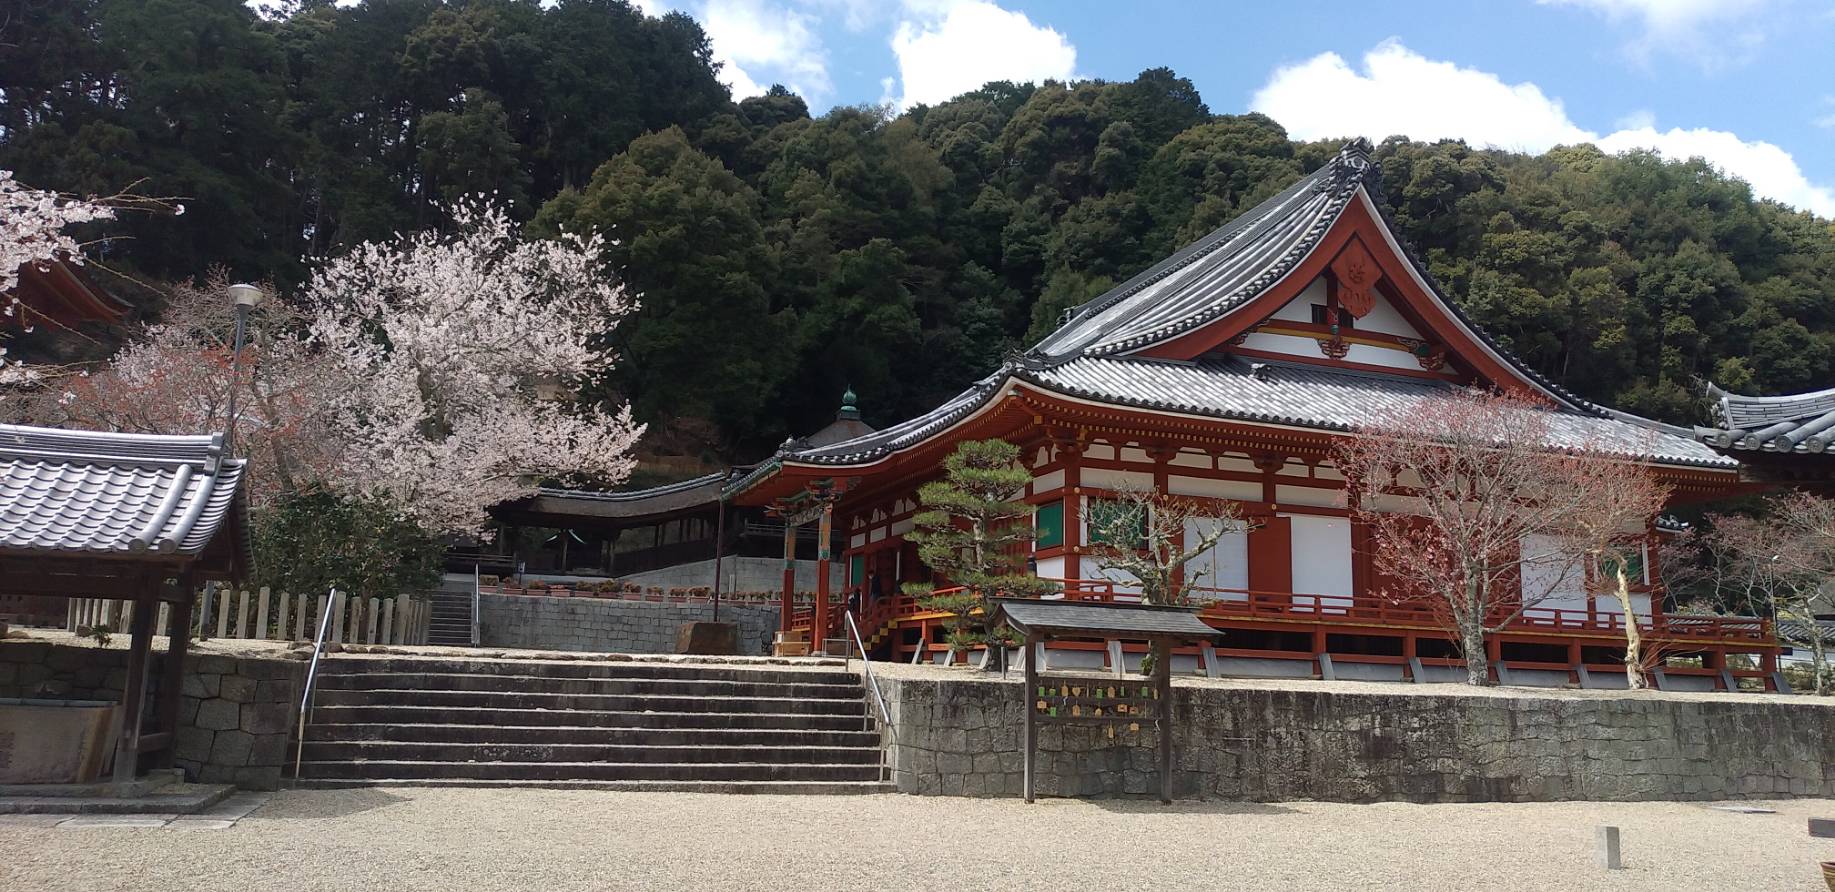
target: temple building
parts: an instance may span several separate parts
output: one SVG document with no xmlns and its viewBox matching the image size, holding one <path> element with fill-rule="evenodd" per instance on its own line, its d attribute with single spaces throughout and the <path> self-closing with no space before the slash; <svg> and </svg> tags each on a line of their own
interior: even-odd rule
<svg viewBox="0 0 1835 892">
<path fill-rule="evenodd" d="M 677 482 L 640 489 L 612 492 L 543 488 L 534 496 L 498 506 L 492 513 L 501 526 L 500 535 L 487 548 L 448 552 L 449 569 L 561 584 L 615 580 L 649 588 L 715 588 L 725 593 L 777 591 L 783 586 L 785 532 L 795 536 L 792 562 L 794 591 L 816 592 L 817 557 L 821 550 L 815 528 L 790 528 L 760 507 L 723 504 L 722 491 L 728 481 L 753 469 L 746 466 L 720 470 Z M 832 422 L 804 438 L 788 440 L 784 448 L 817 449 L 872 434 L 874 429 L 864 422 L 850 388 Z M 831 587 L 839 589 L 838 569 L 829 569 Z"/>
<path fill-rule="evenodd" d="M 1033 479 L 1024 496 L 1036 508 L 1030 565 L 1077 596 L 1126 599 L 1130 580 L 1097 566 L 1090 549 L 1092 508 L 1117 491 L 1149 487 L 1177 495 L 1237 502 L 1253 529 L 1228 535 L 1198 561 L 1206 572 L 1203 618 L 1226 634 L 1208 666 L 1229 674 L 1415 680 L 1451 677 L 1457 652 L 1429 611 L 1376 598 L 1366 532 L 1345 507 L 1344 479 L 1331 462 L 1334 443 L 1367 419 L 1407 408 L 1458 387 L 1483 386 L 1534 396 L 1551 407 L 1550 447 L 1598 447 L 1649 466 L 1670 489 L 1675 504 L 1709 500 L 1753 488 L 1740 460 L 1713 439 L 1586 401 L 1531 369 L 1478 327 L 1441 288 L 1387 218 L 1369 145 L 1359 140 L 1287 190 L 1067 315 L 1059 329 L 926 415 L 839 442 L 794 444 L 723 486 L 730 504 L 818 528 L 817 541 L 838 543 L 817 560 L 845 567 L 842 586 L 803 611 L 784 610 L 786 630 L 822 639 L 841 637 L 841 598 L 858 597 L 868 649 L 889 659 L 942 659 L 942 620 L 899 592 L 898 582 L 934 582 L 909 542 L 919 485 L 939 476 L 941 459 L 963 441 L 999 437 L 1020 446 Z M 1576 584 L 1525 613 L 1488 643 L 1501 679 L 1519 684 L 1623 685 L 1623 619 L 1615 599 Z M 1699 658 L 1697 667 L 1671 669 L 1663 684 L 1683 690 L 1775 683 L 1776 640 L 1767 620 L 1668 615 L 1653 548 L 1637 569 L 1635 609 L 1649 639 Z M 1731 403 L 1728 424 L 1765 442 L 1819 449 L 1835 407 L 1826 393 L 1761 418 Z M 1091 653 L 1054 655 L 1047 660 L 1103 659 L 1101 643 Z"/>
</svg>

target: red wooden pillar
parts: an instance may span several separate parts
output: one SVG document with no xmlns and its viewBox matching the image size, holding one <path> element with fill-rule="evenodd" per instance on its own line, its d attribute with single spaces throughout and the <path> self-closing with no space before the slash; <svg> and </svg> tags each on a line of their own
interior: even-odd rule
<svg viewBox="0 0 1835 892">
<path fill-rule="evenodd" d="M 780 631 L 788 633 L 792 628 L 792 615 L 794 608 L 796 526 L 787 514 L 784 517 L 785 531 L 784 548 L 783 585 L 781 599 Z"/>
<path fill-rule="evenodd" d="M 819 652 L 829 632 L 830 569 L 833 505 L 833 501 L 824 501 L 818 525 L 817 584 L 815 605 L 812 614 L 812 625 L 811 642 L 812 652 Z"/>
<path fill-rule="evenodd" d="M 1501 641 L 1493 636 L 1487 636 L 1485 643 L 1487 658 L 1487 670 L 1490 680 L 1494 682 L 1498 680 L 1497 664 L 1501 659 Z"/>
<path fill-rule="evenodd" d="M 1083 546 L 1080 465 L 1084 445 L 1080 439 L 1074 440 L 1064 438 L 1056 441 L 1057 447 L 1064 456 L 1063 513 L 1064 539 L 1063 575 L 1068 580 L 1081 579 L 1080 551 Z"/>
</svg>

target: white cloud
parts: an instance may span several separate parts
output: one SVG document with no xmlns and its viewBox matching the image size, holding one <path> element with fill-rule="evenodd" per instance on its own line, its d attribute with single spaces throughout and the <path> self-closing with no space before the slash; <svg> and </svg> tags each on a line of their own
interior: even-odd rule
<svg viewBox="0 0 1835 892">
<path fill-rule="evenodd" d="M 1508 84 L 1494 74 L 1424 57 L 1389 39 L 1364 55 L 1362 71 L 1355 70 L 1340 56 L 1330 52 L 1276 70 L 1251 100 L 1251 108 L 1275 118 L 1297 139 L 1314 139 L 1359 135 L 1378 140 L 1397 134 L 1418 140 L 1463 139 L 1473 144 L 1537 153 L 1557 145 L 1590 142 L 1611 153 L 1650 147 L 1670 158 L 1702 157 L 1726 173 L 1745 179 L 1757 194 L 1826 216 L 1835 216 L 1835 188 L 1810 181 L 1789 152 L 1769 142 L 1744 140 L 1729 132 L 1703 128 L 1658 130 L 1649 112 L 1635 112 L 1621 120 L 1619 129 L 1603 136 L 1578 126 L 1567 114 L 1561 100 L 1548 96 L 1532 83 Z"/>
<path fill-rule="evenodd" d="M 1820 105 L 1821 111 L 1812 118 L 1812 123 L 1818 128 L 1835 130 L 1835 95 L 1824 96 Z"/>
<path fill-rule="evenodd" d="M 765 84 L 779 81 L 815 105 L 834 92 L 829 74 L 827 54 L 811 16 L 785 5 L 761 0 L 707 0 L 697 9 L 697 16 L 710 39 L 716 60 L 723 64 L 721 79 L 731 87 L 736 98 L 763 94 Z"/>
<path fill-rule="evenodd" d="M 917 103 L 937 103 L 997 80 L 1033 82 L 1049 79 L 1069 80 L 1075 75 L 1076 50 L 1065 35 L 1048 26 L 1035 24 L 1022 12 L 1007 10 L 988 0 L 906 0 L 903 17 L 890 40 L 899 70 L 898 82 L 902 90 L 895 103 L 901 110 Z"/>
<path fill-rule="evenodd" d="M 1705 68 L 1712 69 L 1749 60 L 1764 38 L 1763 28 L 1748 20 L 1771 0 L 1536 0 L 1541 5 L 1573 7 L 1592 11 L 1615 23 L 1634 21 L 1640 26 L 1640 35 L 1624 48 L 1633 61 L 1645 65 L 1656 52 L 1669 52 L 1684 56 Z"/>
<path fill-rule="evenodd" d="M 1269 114 L 1299 138 L 1310 139 L 1341 135 L 1365 135 L 1375 139 L 1402 133 L 1420 141 L 1453 138 L 1537 153 L 1559 144 L 1586 140 L 1592 136 L 1571 122 L 1560 100 L 1548 97 L 1535 84 L 1506 84 L 1494 74 L 1425 58 L 1391 38 L 1365 54 L 1361 73 L 1335 53 L 1327 52 L 1299 64 L 1278 68 L 1251 100 L 1251 109 Z"/>
</svg>

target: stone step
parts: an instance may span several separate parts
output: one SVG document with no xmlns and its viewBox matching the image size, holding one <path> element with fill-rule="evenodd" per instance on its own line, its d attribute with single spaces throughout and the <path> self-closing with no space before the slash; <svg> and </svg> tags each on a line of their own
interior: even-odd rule
<svg viewBox="0 0 1835 892">
<path fill-rule="evenodd" d="M 839 782 L 821 781 L 695 781 L 673 780 L 503 780 L 452 778 L 438 779 L 340 779 L 306 778 L 293 784 L 299 788 L 414 787 L 521 788 L 626 792 L 679 792 L 713 794 L 808 795 L 850 795 L 895 793 L 896 785 L 876 780 Z"/>
<path fill-rule="evenodd" d="M 322 706 L 462 706 L 500 708 L 656 712 L 774 713 L 864 716 L 865 703 L 858 699 L 813 699 L 786 697 L 625 694 L 559 694 L 511 691 L 466 691 L 411 689 L 347 690 L 328 688 L 315 691 L 315 704 Z"/>
<path fill-rule="evenodd" d="M 235 792 L 234 785 L 212 784 L 171 784 L 145 795 L 133 796 L 41 796 L 25 795 L 0 797 L 0 814 L 191 814 L 211 808 Z"/>
<path fill-rule="evenodd" d="M 314 761 L 301 763 L 302 779 L 456 779 L 534 781 L 548 780 L 669 781 L 810 781 L 843 782 L 878 781 L 881 771 L 879 765 L 782 764 L 754 762 L 732 763 L 501 762 L 463 762 L 373 760 L 365 761 Z"/>
<path fill-rule="evenodd" d="M 811 699 L 858 700 L 862 694 L 859 688 L 851 685 L 801 684 L 697 679 L 605 678 L 563 678 L 518 675 L 366 673 L 327 674 L 318 685 L 319 690 L 353 690 L 456 691 L 567 694 L 619 694 L 712 697 L 793 697 Z"/>
<path fill-rule="evenodd" d="M 805 684 L 832 684 L 858 688 L 861 682 L 860 674 L 835 668 L 798 669 L 741 663 L 691 663 L 633 659 L 611 660 L 526 660 L 423 657 L 377 657 L 354 655 L 341 655 L 320 663 L 321 675 L 373 673 L 505 675 L 580 678 L 638 678 L 740 681 Z"/>
<path fill-rule="evenodd" d="M 443 724 L 527 727 L 536 726 L 688 730 L 711 729 L 819 730 L 856 731 L 863 726 L 865 714 L 837 715 L 754 712 L 745 713 L 697 712 L 642 712 L 607 710 L 557 710 L 537 708 L 511 708 L 411 705 L 326 706 L 321 702 L 313 709 L 312 724 L 342 725 L 359 724 Z"/>
<path fill-rule="evenodd" d="M 303 746 L 304 759 L 314 762 L 351 762 L 374 761 L 405 762 L 674 764 L 721 765 L 749 763 L 780 765 L 818 764 L 829 765 L 878 765 L 880 758 L 878 747 L 754 746 L 674 746 L 643 744 L 586 744 L 482 742 L 472 743 L 439 743 L 368 740 L 360 741 L 308 741 Z"/>
<path fill-rule="evenodd" d="M 858 721 L 851 730 L 795 728 L 723 728 L 601 727 L 554 725 L 422 724 L 331 724 L 315 721 L 307 730 L 307 741 L 382 741 L 440 743 L 524 743 L 718 747 L 761 746 L 878 747 L 880 736 L 877 730 L 858 730 Z"/>
</svg>

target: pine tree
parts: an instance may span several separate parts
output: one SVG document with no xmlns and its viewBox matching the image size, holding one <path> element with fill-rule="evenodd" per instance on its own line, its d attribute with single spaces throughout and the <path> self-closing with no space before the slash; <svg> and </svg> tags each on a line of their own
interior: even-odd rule
<svg viewBox="0 0 1835 892">
<path fill-rule="evenodd" d="M 944 478 L 921 486 L 918 499 L 924 508 L 914 519 L 916 529 L 906 537 L 917 544 L 922 563 L 946 579 L 949 587 L 936 591 L 924 583 L 907 583 L 906 592 L 917 596 L 925 608 L 949 612 L 948 642 L 953 654 L 989 640 L 985 619 L 993 595 L 1038 595 L 1056 587 L 1026 572 L 1023 553 L 1011 546 L 1031 542 L 1036 535 L 1028 520 L 1033 507 L 1016 498 L 1030 481 L 1031 473 L 1018 462 L 1020 448 L 1001 439 L 963 442 L 944 462 Z"/>
</svg>

